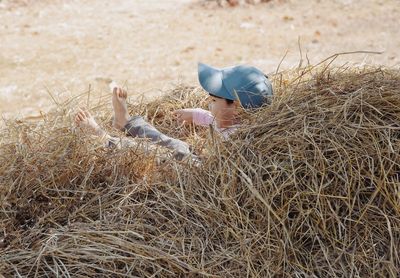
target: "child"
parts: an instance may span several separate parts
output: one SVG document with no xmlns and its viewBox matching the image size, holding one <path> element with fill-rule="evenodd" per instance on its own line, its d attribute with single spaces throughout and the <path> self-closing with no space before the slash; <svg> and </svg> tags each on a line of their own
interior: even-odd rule
<svg viewBox="0 0 400 278">
<path fill-rule="evenodd" d="M 209 111 L 198 108 L 177 110 L 174 113 L 179 122 L 191 123 L 204 126 L 213 125 L 215 129 L 224 139 L 228 139 L 230 134 L 235 131 L 240 123 L 238 116 L 239 107 L 241 106 L 245 109 L 257 108 L 261 106 L 271 98 L 273 94 L 272 86 L 266 75 L 256 68 L 243 65 L 219 69 L 200 63 L 198 66 L 198 77 L 201 85 L 205 91 L 209 93 L 210 102 Z M 126 131 L 127 135 L 134 137 L 149 138 L 155 143 L 173 150 L 175 158 L 179 160 L 192 155 L 191 154 L 188 144 L 180 140 L 172 138 L 160 132 L 139 116 L 130 117 L 128 112 L 126 103 L 127 93 L 120 88 L 114 86 L 113 90 L 112 101 L 114 112 L 114 119 L 113 126 L 118 129 Z M 104 140 L 107 146 L 111 146 L 132 147 L 137 145 L 135 141 L 125 138 L 121 139 L 110 136 L 102 129 L 99 126 L 89 112 L 85 110 L 80 110 L 76 115 L 75 120 L 76 124 L 84 129 L 91 134 L 98 136 Z"/>
</svg>

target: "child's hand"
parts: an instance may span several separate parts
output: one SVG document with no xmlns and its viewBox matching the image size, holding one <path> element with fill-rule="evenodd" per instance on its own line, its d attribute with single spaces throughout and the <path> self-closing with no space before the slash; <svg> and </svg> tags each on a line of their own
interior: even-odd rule
<svg viewBox="0 0 400 278">
<path fill-rule="evenodd" d="M 173 114 L 178 122 L 181 123 L 191 124 L 193 121 L 193 111 L 192 113 L 191 109 L 181 109 L 173 112 Z"/>
</svg>

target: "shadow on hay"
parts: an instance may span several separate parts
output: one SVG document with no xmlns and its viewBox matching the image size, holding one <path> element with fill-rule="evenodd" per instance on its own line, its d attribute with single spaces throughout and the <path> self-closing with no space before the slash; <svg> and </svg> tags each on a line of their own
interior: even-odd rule
<svg viewBox="0 0 400 278">
<path fill-rule="evenodd" d="M 42 121 L 34 123 L 24 121 L 8 123 L 1 142 L 0 171 L 2 209 L 1 214 L 2 236 L 0 269 L 5 275 L 116 276 L 214 276 L 218 277 L 267 276 L 330 276 L 371 276 L 396 277 L 399 268 L 400 216 L 399 155 L 400 139 L 400 76 L 398 71 L 376 68 L 354 69 L 332 68 L 306 69 L 280 73 L 274 77 L 276 95 L 272 105 L 244 115 L 244 125 L 231 141 L 222 143 L 209 129 L 177 127 L 169 113 L 173 110 L 186 107 L 205 107 L 200 89 L 191 87 L 178 87 L 161 100 L 130 105 L 131 112 L 147 116 L 160 130 L 170 135 L 190 142 L 203 157 L 203 164 L 199 167 L 170 160 L 160 162 L 155 154 L 145 154 L 138 149 L 124 150 L 108 150 L 74 132 L 68 115 L 73 103 L 60 107 Z M 95 111 L 106 124 L 110 119 L 110 111 L 102 106 Z"/>
</svg>

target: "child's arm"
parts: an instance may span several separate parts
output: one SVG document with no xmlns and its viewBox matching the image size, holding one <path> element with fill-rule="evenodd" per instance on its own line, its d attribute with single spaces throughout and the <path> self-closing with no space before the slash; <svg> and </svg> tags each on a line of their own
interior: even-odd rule
<svg viewBox="0 0 400 278">
<path fill-rule="evenodd" d="M 178 121 L 190 124 L 194 124 L 204 126 L 208 126 L 208 125 L 213 123 L 214 119 L 214 118 L 210 112 L 206 110 L 199 108 L 193 108 L 191 109 L 182 109 L 174 111 L 174 115 L 176 116 Z"/>
</svg>

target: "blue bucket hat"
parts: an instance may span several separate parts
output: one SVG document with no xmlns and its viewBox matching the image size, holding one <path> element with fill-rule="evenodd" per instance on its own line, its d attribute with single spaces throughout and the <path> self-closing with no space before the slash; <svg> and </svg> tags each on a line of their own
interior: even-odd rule
<svg viewBox="0 0 400 278">
<path fill-rule="evenodd" d="M 243 65 L 218 69 L 199 62 L 198 67 L 198 75 L 199 81 L 204 90 L 210 94 L 219 97 L 230 100 L 239 100 L 241 104 L 244 108 L 256 108 L 262 106 L 273 95 L 273 91 L 271 83 L 265 74 L 256 68 L 254 67 Z"/>
</svg>

